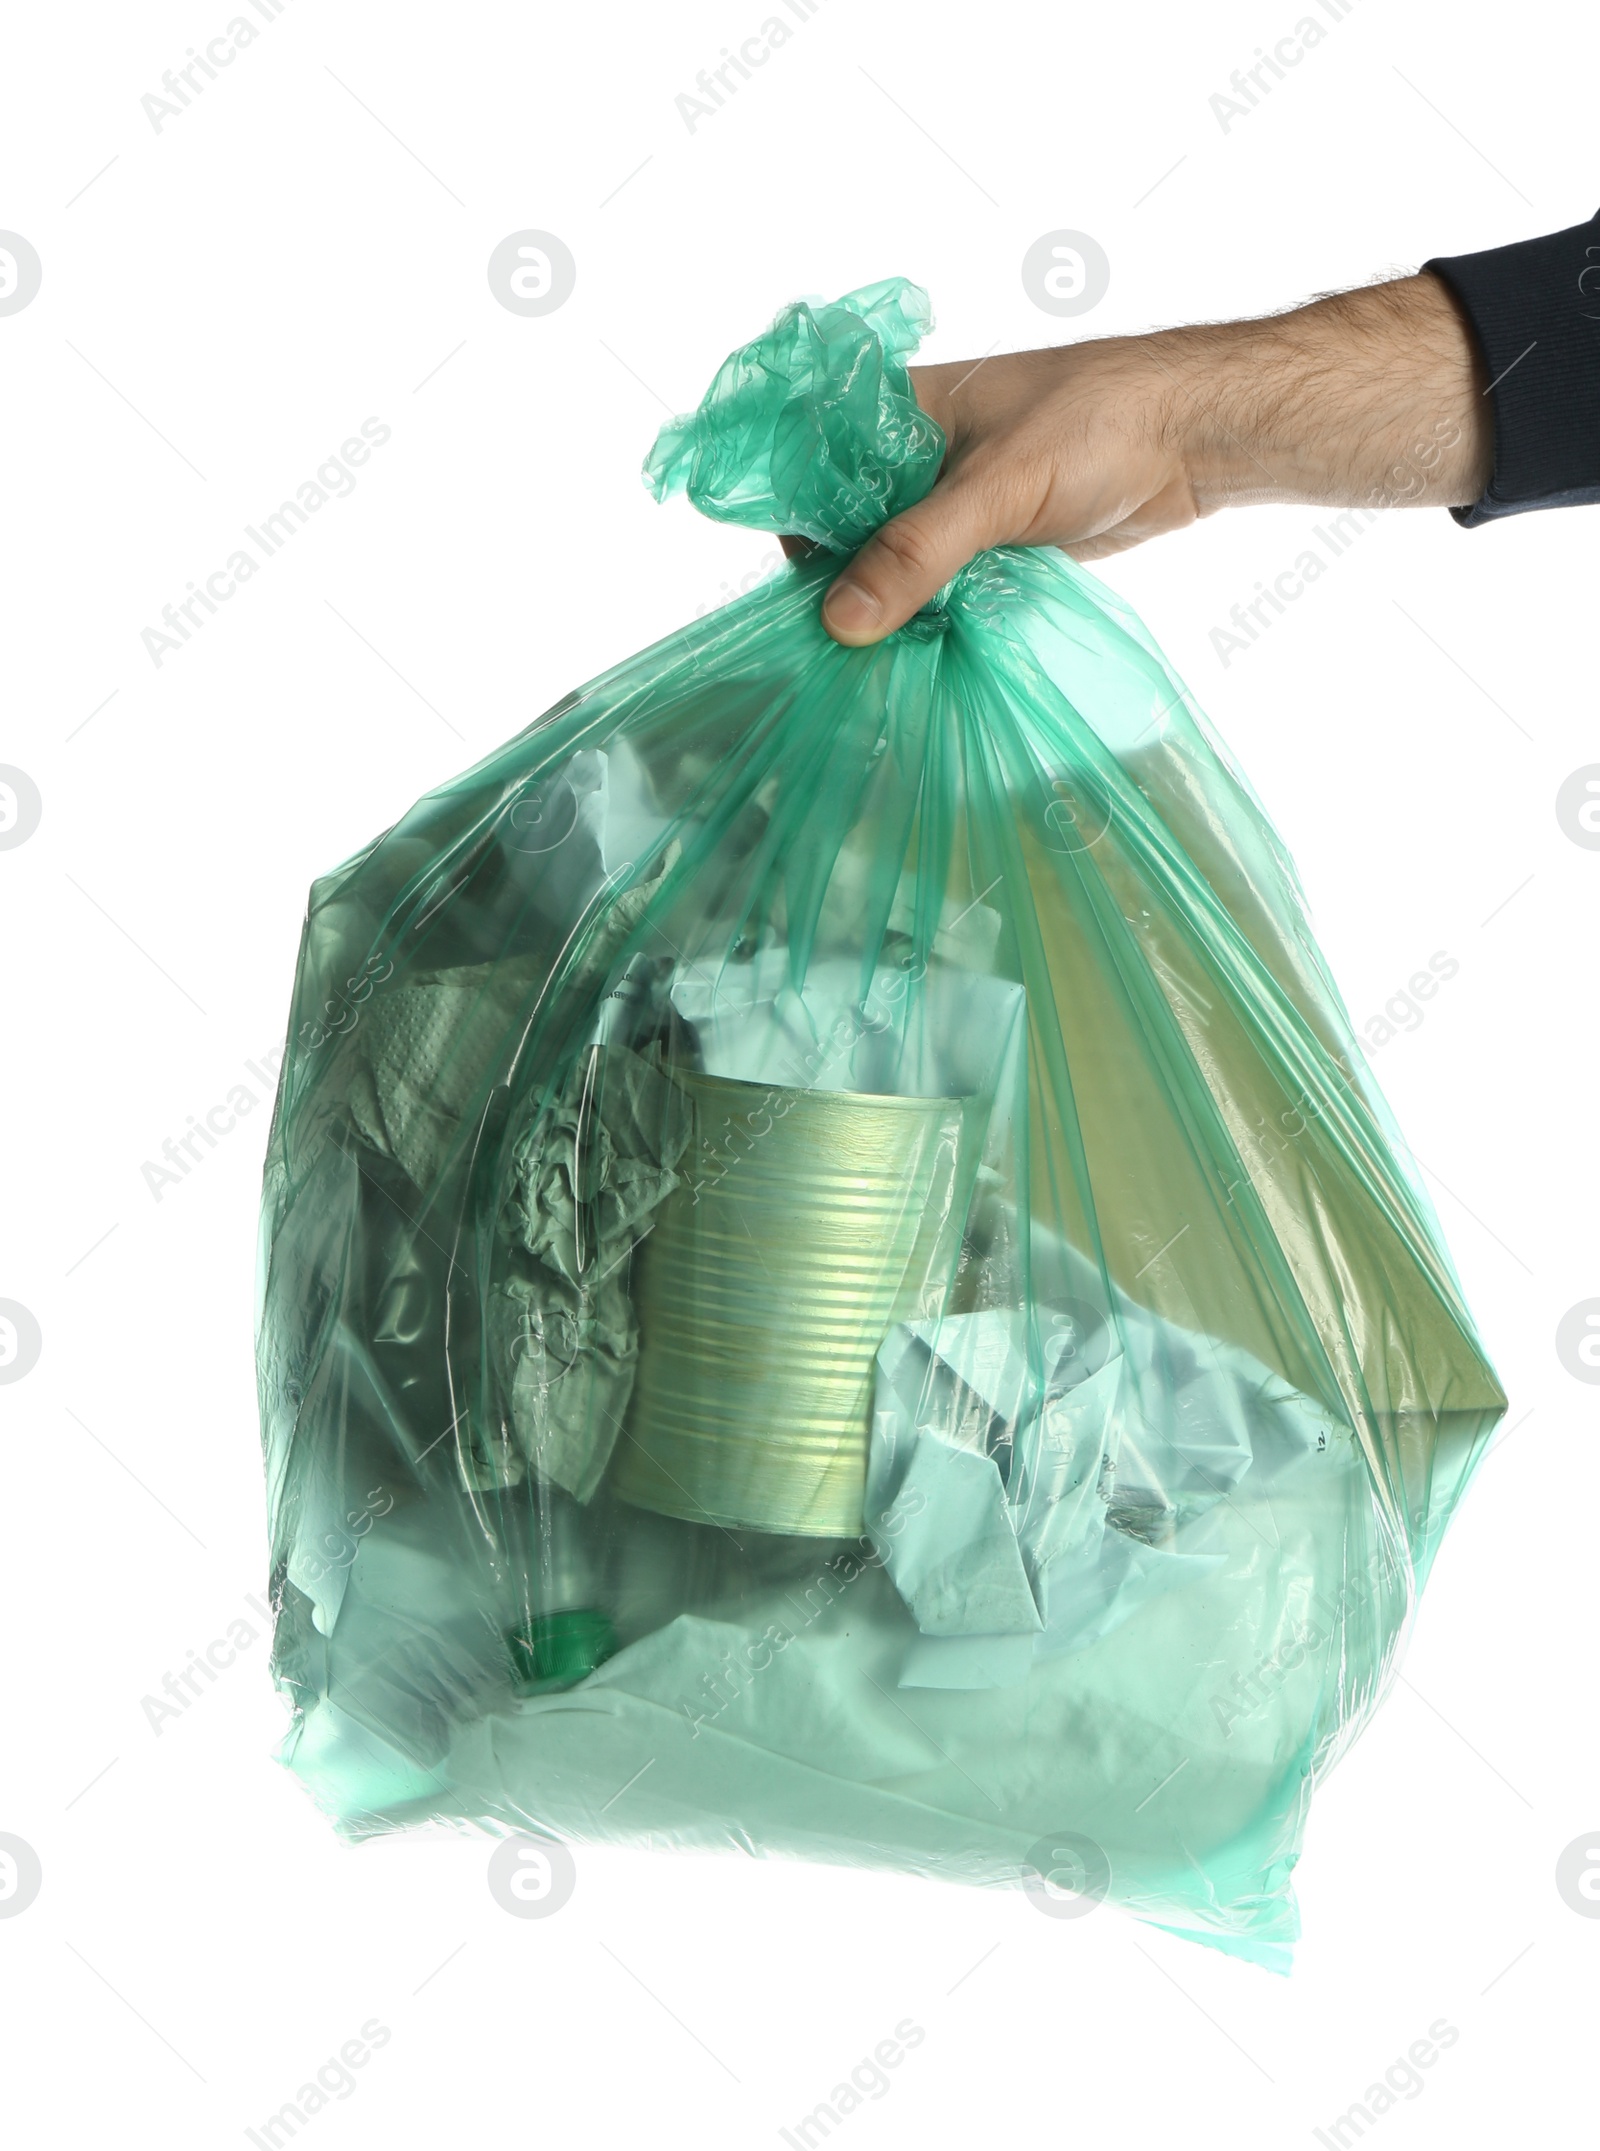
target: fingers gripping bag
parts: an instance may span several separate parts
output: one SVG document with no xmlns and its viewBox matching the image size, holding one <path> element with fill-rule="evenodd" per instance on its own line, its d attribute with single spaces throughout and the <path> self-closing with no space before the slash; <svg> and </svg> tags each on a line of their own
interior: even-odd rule
<svg viewBox="0 0 1600 2151">
<path fill-rule="evenodd" d="M 283 1759 L 352 1838 L 421 1823 L 792 1856 L 1116 1901 L 1140 1917 L 1281 1970 L 1299 1927 L 1291 1887 L 1312 1789 L 1383 1695 L 1443 1529 L 1503 1407 L 1429 1210 L 1308 930 L 1286 853 L 1147 632 L 1117 597 L 1054 550 L 988 551 L 882 645 L 840 648 L 819 619 L 839 559 L 934 484 L 945 441 L 915 403 L 905 362 L 931 320 L 921 291 L 892 279 L 830 304 L 797 304 L 722 367 L 699 411 L 662 432 L 647 476 L 715 518 L 814 540 L 818 553 L 581 689 L 312 888 L 267 1168 L 259 1341 L 278 1680 L 294 1711 Z"/>
</svg>

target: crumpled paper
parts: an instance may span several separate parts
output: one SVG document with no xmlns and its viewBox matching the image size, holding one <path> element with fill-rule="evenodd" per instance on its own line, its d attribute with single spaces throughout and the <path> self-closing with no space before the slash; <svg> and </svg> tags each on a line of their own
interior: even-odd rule
<svg viewBox="0 0 1600 2151">
<path fill-rule="evenodd" d="M 479 1491 L 519 1484 L 529 1463 L 586 1501 L 596 1489 L 631 1391 L 638 1336 L 626 1285 L 626 1257 L 677 1178 L 671 1169 L 689 1137 L 682 1096 L 644 1059 L 609 1044 L 580 1060 L 560 1098 L 537 1111 L 519 1143 L 502 1237 L 511 1261 L 487 1304 L 490 1341 L 506 1379 L 510 1424 L 462 1423 L 458 1463 L 467 1486 Z M 494 962 L 415 970 L 403 986 L 376 989 L 356 1007 L 343 1045 L 345 1099 L 355 1135 L 373 1152 L 396 1163 L 423 1197 L 432 1196 L 464 1153 L 494 1085 L 505 1080 L 508 1044 L 530 1019 L 560 958 L 616 877 L 655 845 L 660 831 L 636 757 L 623 745 L 581 751 L 531 796 L 511 802 L 498 831 L 509 873 L 536 862 L 516 948 Z M 564 990 L 580 999 L 607 973 L 682 853 L 676 837 L 652 857 L 649 874 L 604 902 Z"/>
<path fill-rule="evenodd" d="M 492 1333 L 509 1394 L 511 1428 L 519 1455 L 502 1450 L 482 1460 L 487 1484 L 517 1483 L 525 1463 L 587 1503 L 600 1483 L 631 1395 L 638 1353 L 638 1327 L 628 1286 L 629 1258 L 680 1177 L 677 1169 L 691 1137 L 691 1114 L 686 1094 L 664 1071 L 655 1048 L 641 1054 L 613 1045 L 594 1047 L 576 1062 L 559 1096 L 537 1113 L 514 1145 L 513 1191 L 503 1210 L 502 1229 L 511 1247 L 509 1274 L 490 1297 Z"/>
<path fill-rule="evenodd" d="M 813 958 L 798 989 L 793 985 L 789 946 L 780 943 L 761 950 L 747 963 L 725 965 L 716 975 L 699 966 L 680 972 L 670 989 L 674 1008 L 696 1029 L 706 1074 L 776 1087 L 929 1097 L 992 1096 L 1003 1082 L 1002 1069 L 1019 1047 L 1027 1002 L 1022 984 L 934 956 L 923 966 L 878 964 L 863 995 L 861 963 L 846 957 Z"/>
<path fill-rule="evenodd" d="M 1326 1451 L 1332 1430 L 1326 1414 L 1236 1347 L 1183 1332 L 1119 1295 L 1114 1321 L 1082 1306 L 1054 1318 L 1043 1308 L 1032 1341 L 1024 1314 L 991 1310 L 895 1326 L 878 1353 L 865 1511 L 867 1532 L 920 1631 L 901 1673 L 902 1686 L 967 1688 L 1012 1685 L 1041 1657 L 1081 1649 L 1108 1634 L 1152 1599 L 1200 1580 L 1222 1564 L 1209 1519 L 1253 1469 L 1260 1481 Z"/>
</svg>

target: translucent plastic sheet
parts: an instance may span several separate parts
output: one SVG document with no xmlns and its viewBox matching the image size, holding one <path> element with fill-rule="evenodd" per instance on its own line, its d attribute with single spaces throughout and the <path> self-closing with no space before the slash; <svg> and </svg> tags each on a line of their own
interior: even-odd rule
<svg viewBox="0 0 1600 2151">
<path fill-rule="evenodd" d="M 1141 1916 L 1281 1969 L 1297 1927 L 1290 1882 L 1313 1785 L 1377 1703 L 1443 1528 L 1503 1405 L 1413 1174 L 1307 930 L 1284 851 L 1146 632 L 1116 596 L 1054 552 L 989 552 L 883 646 L 841 649 L 818 619 L 837 557 L 932 485 L 944 448 L 903 370 L 927 317 L 922 293 L 892 281 L 830 306 L 792 307 L 657 444 L 651 479 L 717 517 L 813 538 L 825 552 L 591 683 L 313 888 L 266 1180 L 260 1357 L 280 1681 L 296 1714 L 284 1758 L 351 1835 L 433 1818 L 602 1839 L 801 1855 L 991 1885 L 1024 1880 L 1042 1842 L 1089 1841 L 1100 1888 Z"/>
</svg>

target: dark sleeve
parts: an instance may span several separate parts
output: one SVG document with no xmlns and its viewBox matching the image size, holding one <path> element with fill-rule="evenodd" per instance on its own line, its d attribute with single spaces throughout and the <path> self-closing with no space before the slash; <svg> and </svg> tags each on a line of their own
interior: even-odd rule
<svg viewBox="0 0 1600 2151">
<path fill-rule="evenodd" d="M 1493 472 L 1483 497 L 1469 507 L 1450 510 L 1465 528 L 1533 509 L 1600 503 L 1600 220 L 1553 234 L 1478 254 L 1430 260 L 1422 266 L 1445 281 L 1468 317 L 1486 367 L 1494 430 Z"/>
</svg>

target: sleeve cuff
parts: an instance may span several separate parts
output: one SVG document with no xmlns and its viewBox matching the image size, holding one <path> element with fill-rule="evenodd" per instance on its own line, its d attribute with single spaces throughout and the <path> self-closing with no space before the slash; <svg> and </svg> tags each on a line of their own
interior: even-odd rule
<svg viewBox="0 0 1600 2151">
<path fill-rule="evenodd" d="M 1600 222 L 1597 218 L 1557 233 L 1478 254 L 1429 260 L 1422 267 L 1444 280 L 1468 318 L 1487 371 L 1494 432 L 1493 472 L 1483 497 L 1470 506 L 1449 511 L 1465 528 L 1536 509 L 1600 503 Z"/>
</svg>

